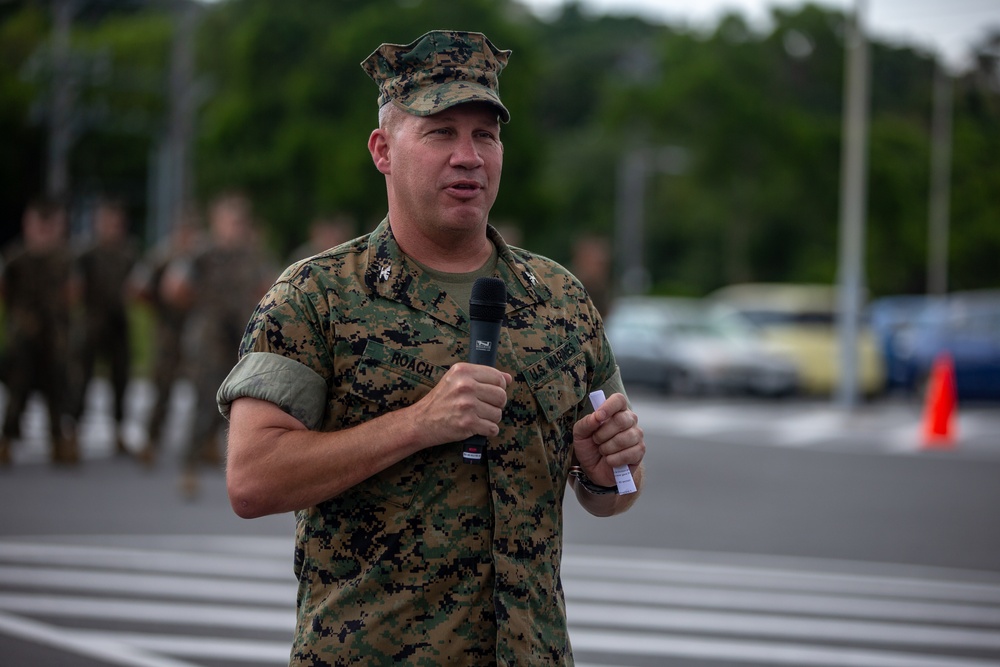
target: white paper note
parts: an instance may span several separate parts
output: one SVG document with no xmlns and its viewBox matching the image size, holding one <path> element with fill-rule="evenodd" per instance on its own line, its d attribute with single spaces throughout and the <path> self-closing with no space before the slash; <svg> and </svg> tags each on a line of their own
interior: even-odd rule
<svg viewBox="0 0 1000 667">
<path fill-rule="evenodd" d="M 629 466 L 625 465 L 613 468 L 618 492 L 621 495 L 633 493 L 637 491 Z M 603 390 L 598 390 L 590 393 L 589 398 L 595 411 L 600 408 L 606 400 Z"/>
</svg>

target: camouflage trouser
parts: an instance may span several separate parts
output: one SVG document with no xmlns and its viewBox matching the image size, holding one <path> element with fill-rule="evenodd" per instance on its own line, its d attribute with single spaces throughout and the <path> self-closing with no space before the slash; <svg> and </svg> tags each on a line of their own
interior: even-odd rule
<svg viewBox="0 0 1000 667">
<path fill-rule="evenodd" d="M 147 430 L 149 441 L 152 446 L 158 447 L 164 424 L 168 415 L 173 387 L 182 374 L 183 361 L 181 345 L 182 322 L 160 322 L 157 327 L 155 358 L 152 374 L 152 379 L 156 396 L 150 415 Z"/>
<path fill-rule="evenodd" d="M 127 316 L 123 314 L 114 314 L 101 319 L 89 319 L 86 324 L 84 337 L 78 353 L 79 374 L 74 401 L 74 416 L 79 420 L 85 410 L 87 389 L 94 374 L 94 368 L 98 359 L 107 360 L 109 364 L 113 394 L 114 421 L 120 425 L 124 421 L 126 389 L 130 374 L 130 342 Z"/>
<path fill-rule="evenodd" d="M 184 455 L 184 466 L 194 468 L 205 454 L 211 454 L 215 447 L 225 421 L 219 412 L 216 397 L 217 391 L 237 360 L 242 327 L 210 318 L 193 322 L 185 333 L 184 352 L 194 390 L 194 412 L 190 439 Z"/>
<path fill-rule="evenodd" d="M 37 390 L 43 397 L 48 413 L 49 430 L 53 445 L 65 436 L 62 425 L 62 417 L 68 413 L 67 376 L 67 356 L 60 345 L 46 337 L 39 339 L 11 340 L 8 350 L 9 354 L 7 365 L 8 400 L 3 427 L 3 436 L 13 439 L 21 437 L 21 420 L 31 392 Z"/>
</svg>

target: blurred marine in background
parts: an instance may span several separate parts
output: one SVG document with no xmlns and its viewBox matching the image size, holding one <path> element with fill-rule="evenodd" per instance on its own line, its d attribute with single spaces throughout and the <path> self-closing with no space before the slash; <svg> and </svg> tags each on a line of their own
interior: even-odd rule
<svg viewBox="0 0 1000 667">
<path fill-rule="evenodd" d="M 193 497 L 198 493 L 198 470 L 202 463 L 217 467 L 221 460 L 219 439 L 224 422 L 213 399 L 219 386 L 233 365 L 246 324 L 246 318 L 274 278 L 274 266 L 260 251 L 249 197 L 239 192 L 227 192 L 215 198 L 208 206 L 209 238 L 204 246 L 189 256 L 180 257 L 167 268 L 162 288 L 164 296 L 174 308 L 186 309 L 188 313 L 182 352 L 194 390 L 194 413 L 190 436 L 183 455 L 181 489 L 186 496 Z"/>
<path fill-rule="evenodd" d="M 170 266 L 179 266 L 189 261 L 197 246 L 200 232 L 197 213 L 191 208 L 183 212 L 165 242 L 153 250 L 136 276 L 137 294 L 151 309 L 155 328 L 151 378 L 155 394 L 147 425 L 146 442 L 138 453 L 140 461 L 147 466 L 152 466 L 162 451 L 161 439 L 168 416 L 174 387 L 185 373 L 185 363 L 182 346 L 184 329 L 187 323 L 190 304 L 169 298 L 164 280 Z"/>
<path fill-rule="evenodd" d="M 82 300 L 82 337 L 77 341 L 76 366 L 70 368 L 80 373 L 74 384 L 73 410 L 77 425 L 85 413 L 87 393 L 98 362 L 106 362 L 109 370 L 113 397 L 114 447 L 118 454 L 128 454 L 124 436 L 126 391 L 131 371 L 131 346 L 129 313 L 131 276 L 139 257 L 138 247 L 129 235 L 127 215 L 123 202 L 105 198 L 98 201 L 93 222 L 94 238 L 92 244 L 81 253 L 77 261 Z"/>
<path fill-rule="evenodd" d="M 311 221 L 308 230 L 308 237 L 305 242 L 293 249 L 288 258 L 288 264 L 307 258 L 334 247 L 353 238 L 355 231 L 355 224 L 353 219 L 344 213 L 330 216 L 321 215 Z"/>
<path fill-rule="evenodd" d="M 36 199 L 27 206 L 22 219 L 22 243 L 13 248 L 5 259 L 2 277 L 2 291 L 6 309 L 6 382 L 8 398 L 0 444 L 0 465 L 10 465 L 12 458 L 12 441 L 21 437 L 21 421 L 30 394 L 37 390 L 41 395 L 47 408 L 52 462 L 74 464 L 79 460 L 76 442 L 68 417 L 70 397 L 67 392 L 70 336 L 70 314 L 73 298 L 73 259 L 66 240 L 66 210 L 61 204 Z"/>
</svg>

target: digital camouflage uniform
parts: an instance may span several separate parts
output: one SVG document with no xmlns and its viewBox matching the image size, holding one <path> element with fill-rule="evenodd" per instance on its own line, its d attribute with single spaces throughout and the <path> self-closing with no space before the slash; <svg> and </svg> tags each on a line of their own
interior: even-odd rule
<svg viewBox="0 0 1000 667">
<path fill-rule="evenodd" d="M 560 573 L 562 549 L 562 506 L 572 454 L 572 425 L 590 410 L 586 397 L 591 390 L 622 391 L 600 318 L 579 282 L 561 266 L 523 250 L 511 248 L 489 227 L 499 258 L 495 273 L 508 287 L 508 303 L 496 365 L 513 376 L 498 436 L 488 441 L 486 466 L 464 464 L 460 442 L 427 448 L 316 507 L 298 512 L 295 569 L 299 582 L 297 627 L 291 665 L 572 665 Z M 241 347 L 241 360 L 218 392 L 222 412 L 239 395 L 275 402 L 310 428 L 326 431 L 348 428 L 418 401 L 430 391 L 451 364 L 468 359 L 470 323 L 464 307 L 439 288 L 400 250 L 386 220 L 373 233 L 288 268 L 257 307 Z"/>
<path fill-rule="evenodd" d="M 427 116 L 456 103 L 487 102 L 497 107 L 503 122 L 509 122 L 510 114 L 498 96 L 498 76 L 508 62 L 511 50 L 498 50 L 487 37 L 479 33 L 444 31 L 431 31 L 409 45 L 383 44 L 362 63 L 362 67 L 379 86 L 380 92 L 378 103 L 379 107 L 391 101 L 413 115 Z"/>
<path fill-rule="evenodd" d="M 112 245 L 97 243 L 82 253 L 78 259 L 77 266 L 82 288 L 83 314 L 83 335 L 77 351 L 80 375 L 76 389 L 75 416 L 80 419 L 85 409 L 86 391 L 94 373 L 95 362 L 99 359 L 106 360 L 109 365 L 113 395 L 113 416 L 120 429 L 124 421 L 125 396 L 131 370 L 131 360 L 127 284 L 139 256 L 137 247 L 130 240 Z"/>
<path fill-rule="evenodd" d="M 163 280 L 170 263 L 183 260 L 185 256 L 172 251 L 155 253 L 151 260 L 150 274 L 146 288 L 155 319 L 155 342 L 153 362 L 151 375 L 156 395 L 147 426 L 148 446 L 154 450 L 159 449 L 161 434 L 169 412 L 172 389 L 184 370 L 184 358 L 182 352 L 182 336 L 187 319 L 188 309 L 171 303 L 161 295 Z"/>
<path fill-rule="evenodd" d="M 192 257 L 182 261 L 188 265 L 186 274 L 195 291 L 195 297 L 183 335 L 182 352 L 195 393 L 193 422 L 189 442 L 184 453 L 184 466 L 189 470 L 196 467 L 202 458 L 212 461 L 218 453 L 216 443 L 223 422 L 213 399 L 221 383 L 235 363 L 246 324 L 247 313 L 251 312 L 275 274 L 271 269 L 271 264 L 250 244 L 238 247 L 227 247 L 211 242 Z"/>
<path fill-rule="evenodd" d="M 36 389 L 43 395 L 48 411 L 48 421 L 54 461 L 66 461 L 68 457 L 75 458 L 75 452 L 68 451 L 61 416 L 68 414 L 70 397 L 66 391 L 68 377 L 70 312 L 69 293 L 73 260 L 68 249 L 61 247 L 47 252 L 20 249 L 13 253 L 3 268 L 3 281 L 6 307 L 7 367 L 8 400 L 2 435 L 6 440 L 21 437 L 20 424 L 30 393 Z"/>
</svg>

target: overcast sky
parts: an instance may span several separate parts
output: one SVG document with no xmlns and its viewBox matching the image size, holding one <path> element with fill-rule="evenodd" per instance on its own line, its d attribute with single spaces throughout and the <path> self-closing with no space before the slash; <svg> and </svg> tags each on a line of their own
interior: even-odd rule
<svg viewBox="0 0 1000 667">
<path fill-rule="evenodd" d="M 988 25 L 1000 29 L 1000 0 L 864 0 L 864 13 L 869 30 L 881 41 L 904 42 L 944 55 L 950 65 L 965 64 L 969 45 L 982 36 Z M 686 24 L 696 28 L 714 25 L 720 14 L 727 10 L 738 11 L 756 25 L 766 25 L 771 6 L 795 7 L 805 4 L 800 0 L 580 0 L 583 6 L 604 13 L 640 13 L 651 18 Z M 563 4 L 565 0 L 520 0 L 543 15 Z M 856 6 L 855 0 L 819 0 L 817 4 L 849 10 Z"/>
</svg>

